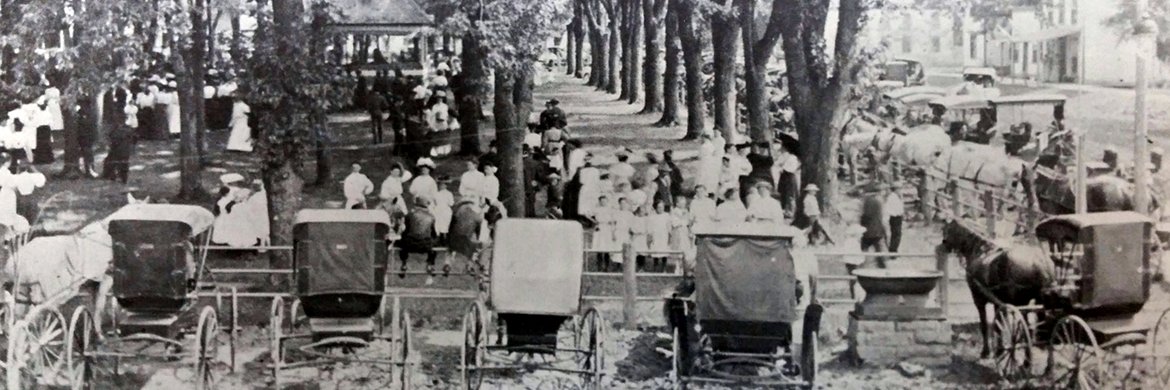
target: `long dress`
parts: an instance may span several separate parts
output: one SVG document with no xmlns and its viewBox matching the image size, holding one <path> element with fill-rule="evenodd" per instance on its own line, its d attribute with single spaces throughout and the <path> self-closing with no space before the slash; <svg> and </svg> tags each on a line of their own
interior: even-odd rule
<svg viewBox="0 0 1170 390">
<path fill-rule="evenodd" d="M 246 202 L 250 194 L 249 190 L 232 186 L 230 192 L 218 201 L 217 205 L 222 212 L 216 218 L 213 225 L 212 243 L 235 247 L 243 247 L 256 245 L 256 233 L 252 232 L 250 220 L 253 216 L 248 210 Z M 227 210 L 230 204 L 232 209 Z"/>
<path fill-rule="evenodd" d="M 432 211 L 436 219 L 435 227 L 438 234 L 448 234 L 453 215 L 454 195 L 445 188 L 437 192 L 434 205 Z"/>
<path fill-rule="evenodd" d="M 630 225 L 631 243 L 634 251 L 638 255 L 649 251 L 649 231 L 648 216 L 635 216 L 630 219 Z"/>
<path fill-rule="evenodd" d="M 169 103 L 167 106 L 166 110 L 168 121 L 168 125 L 169 135 L 173 137 L 181 133 L 181 112 L 180 105 L 177 94 L 173 91 L 168 93 L 169 97 Z"/>
<path fill-rule="evenodd" d="M 233 104 L 230 125 L 231 130 L 227 144 L 226 149 L 230 151 L 250 152 L 253 151 L 253 141 L 251 138 L 251 130 L 248 125 L 248 113 L 250 113 L 250 107 L 242 101 L 238 101 Z"/>
<path fill-rule="evenodd" d="M 36 125 L 35 130 L 36 145 L 33 151 L 33 162 L 36 164 L 49 164 L 55 161 L 52 148 L 52 138 L 51 133 L 52 119 L 52 115 L 47 108 L 43 110 L 38 107 L 35 110 L 32 122 Z"/>
<path fill-rule="evenodd" d="M 154 115 L 154 119 L 150 134 L 148 139 L 153 140 L 165 140 L 169 138 L 169 119 L 168 112 L 171 102 L 175 100 L 172 94 L 168 92 L 157 91 L 153 93 L 155 98 Z"/>
<path fill-rule="evenodd" d="M 650 250 L 653 252 L 667 252 L 671 250 L 669 241 L 672 225 L 672 219 L 670 214 L 666 213 L 657 213 L 649 215 L 646 219 L 647 228 L 650 239 Z"/>
<path fill-rule="evenodd" d="M 598 207 L 594 212 L 594 216 L 598 223 L 597 230 L 593 235 L 591 249 L 595 251 L 615 252 L 620 251 L 620 247 L 616 238 L 617 233 L 616 229 L 618 222 L 615 210 L 608 207 Z"/>
<path fill-rule="evenodd" d="M 248 219 L 250 223 L 255 237 L 261 245 L 268 245 L 270 241 L 270 231 L 268 205 L 266 191 L 261 186 L 260 190 L 252 194 L 245 202 L 250 216 Z"/>
<path fill-rule="evenodd" d="M 137 94 L 136 98 L 137 106 L 139 107 L 137 115 L 138 121 L 138 127 L 136 133 L 137 139 L 144 140 L 151 139 L 156 122 L 155 115 L 155 101 L 156 95 L 148 92 L 142 92 Z"/>
<path fill-rule="evenodd" d="M 50 129 L 54 131 L 64 130 L 63 116 L 60 103 L 61 97 L 61 91 L 55 87 L 51 87 L 45 90 L 44 95 L 46 99 L 46 108 L 49 112 L 50 116 Z"/>
</svg>

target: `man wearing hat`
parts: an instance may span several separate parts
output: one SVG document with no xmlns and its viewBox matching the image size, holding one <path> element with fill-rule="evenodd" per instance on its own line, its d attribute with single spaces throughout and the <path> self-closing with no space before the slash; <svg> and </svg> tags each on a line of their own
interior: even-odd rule
<svg viewBox="0 0 1170 390">
<path fill-rule="evenodd" d="M 804 190 L 804 196 L 802 204 L 803 208 L 803 215 L 807 218 L 809 226 L 807 235 L 809 239 L 809 243 L 814 245 L 818 243 L 818 239 L 823 237 L 823 239 L 832 245 L 833 241 L 827 232 L 819 222 L 819 217 L 821 213 L 818 199 L 819 189 L 817 185 L 809 183 Z"/>
<path fill-rule="evenodd" d="M 366 97 L 366 107 L 371 119 L 371 128 L 374 144 L 381 144 L 383 140 L 383 129 L 384 117 L 383 110 L 389 105 L 381 93 L 369 93 Z"/>
<path fill-rule="evenodd" d="M 860 223 L 865 229 L 860 242 L 862 251 L 885 252 L 887 248 L 887 240 L 889 236 L 886 225 L 887 221 L 885 203 L 889 193 L 889 186 L 883 183 L 874 183 L 872 191 L 863 201 Z M 885 268 L 885 258 L 876 256 L 875 260 L 880 268 Z"/>
<path fill-rule="evenodd" d="M 430 199 L 424 196 L 416 196 L 414 200 L 414 206 L 405 218 L 405 227 L 399 245 L 399 258 L 401 262 L 399 277 L 404 277 L 407 270 L 407 261 L 410 254 L 426 254 L 427 258 L 426 272 L 433 277 L 435 270 L 435 262 L 437 255 L 433 249 L 437 239 L 437 232 L 435 228 L 436 219 L 430 210 Z M 428 277 L 428 284 L 432 282 Z"/>
<path fill-rule="evenodd" d="M 546 109 L 540 113 L 540 127 L 545 130 L 552 129 L 561 129 L 567 126 L 567 119 L 566 115 L 559 107 L 559 100 L 552 98 L 546 104 Z"/>
</svg>

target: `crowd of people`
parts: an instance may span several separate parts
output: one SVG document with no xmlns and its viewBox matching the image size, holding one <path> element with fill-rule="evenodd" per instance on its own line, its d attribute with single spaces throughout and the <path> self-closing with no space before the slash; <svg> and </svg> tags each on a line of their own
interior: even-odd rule
<svg viewBox="0 0 1170 390">
<path fill-rule="evenodd" d="M 366 109 L 370 116 L 372 139 L 375 144 L 383 144 L 387 126 L 392 133 L 396 153 L 412 161 L 424 157 L 434 157 L 446 153 L 439 138 L 461 128 L 457 118 L 457 110 L 451 86 L 452 79 L 460 73 L 458 58 L 450 58 L 438 52 L 433 60 L 429 77 L 414 77 L 405 75 L 400 65 L 395 65 L 391 74 L 391 70 L 376 70 L 371 80 L 359 75 L 354 96 L 354 106 Z"/>
</svg>

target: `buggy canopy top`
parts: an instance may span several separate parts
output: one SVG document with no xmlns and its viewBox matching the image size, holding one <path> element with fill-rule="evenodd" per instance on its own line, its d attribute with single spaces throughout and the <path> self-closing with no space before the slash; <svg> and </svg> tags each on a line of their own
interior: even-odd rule
<svg viewBox="0 0 1170 390">
<path fill-rule="evenodd" d="M 963 75 L 966 76 L 970 75 L 977 76 L 984 76 L 993 78 L 997 76 L 996 70 L 994 68 L 986 67 L 973 67 L 971 68 L 965 68 L 963 71 Z"/>
<path fill-rule="evenodd" d="M 950 110 L 960 110 L 981 109 L 990 107 L 990 101 L 985 97 L 974 95 L 959 95 L 957 96 L 950 96 L 937 98 L 929 103 L 931 107 L 939 107 Z"/>
<path fill-rule="evenodd" d="M 896 89 L 885 93 L 884 96 L 889 99 L 902 99 L 909 96 L 923 94 L 929 94 L 937 96 L 935 97 L 940 97 L 946 94 L 946 90 L 942 88 L 930 86 L 912 86 L 910 87 L 905 87 Z"/>
<path fill-rule="evenodd" d="M 1100 226 L 1144 224 L 1154 226 L 1153 220 L 1139 213 L 1131 211 L 1114 211 L 1108 212 L 1062 215 L 1049 218 L 1038 224 L 1035 229 L 1036 236 L 1042 239 L 1054 241 L 1079 241 L 1082 230 Z"/>
<path fill-rule="evenodd" d="M 171 204 L 135 204 L 123 207 L 109 217 L 112 229 L 115 224 L 122 225 L 118 222 L 174 222 L 184 225 L 190 229 L 189 234 L 195 236 L 207 230 L 213 224 L 215 217 L 211 212 L 199 206 Z"/>
<path fill-rule="evenodd" d="M 792 238 L 802 232 L 794 227 L 775 224 L 757 223 L 714 223 L 696 225 L 694 229 L 697 247 L 695 276 L 697 313 L 700 320 L 709 320 L 766 323 L 790 323 L 796 320 L 797 299 L 796 294 L 796 269 L 790 249 Z"/>
<path fill-rule="evenodd" d="M 497 223 L 492 252 L 490 294 L 492 304 L 499 313 L 572 316 L 579 312 L 584 260 L 584 249 L 583 229 L 577 221 L 534 219 L 503 219 Z"/>
<path fill-rule="evenodd" d="M 312 223 L 370 223 L 375 224 L 392 225 L 387 213 L 376 210 L 322 209 L 305 209 L 299 211 L 296 215 L 294 225 L 298 225 Z"/>
<path fill-rule="evenodd" d="M 991 98 L 990 102 L 995 105 L 1024 104 L 1044 104 L 1061 105 L 1066 102 L 1068 96 L 1057 94 L 1025 94 L 1021 95 L 1003 96 Z"/>
</svg>

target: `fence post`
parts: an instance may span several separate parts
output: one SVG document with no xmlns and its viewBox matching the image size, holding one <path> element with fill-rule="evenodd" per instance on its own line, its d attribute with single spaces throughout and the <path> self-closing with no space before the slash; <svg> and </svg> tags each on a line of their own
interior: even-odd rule
<svg viewBox="0 0 1170 390">
<path fill-rule="evenodd" d="M 985 215 L 988 237 L 992 239 L 996 239 L 997 225 L 997 217 L 995 205 L 995 198 L 992 190 L 986 190 L 983 194 L 985 211 Z"/>
<path fill-rule="evenodd" d="M 952 216 L 956 221 L 962 218 L 962 206 L 959 199 L 959 189 L 957 180 L 951 179 L 947 185 L 947 192 L 951 199 L 951 208 Z"/>
<path fill-rule="evenodd" d="M 623 318 L 626 325 L 626 329 L 636 329 L 637 323 L 636 307 L 637 299 L 637 288 L 636 269 L 637 263 L 635 251 L 630 243 L 626 243 L 622 245 L 624 287 L 623 292 Z"/>
<path fill-rule="evenodd" d="M 938 286 L 938 298 L 944 317 L 948 317 L 949 305 L 949 294 L 950 274 L 949 259 L 948 252 L 945 246 L 940 244 L 935 249 L 936 259 L 938 270 L 942 272 L 941 280 Z"/>
</svg>

